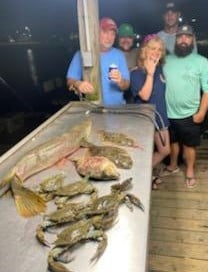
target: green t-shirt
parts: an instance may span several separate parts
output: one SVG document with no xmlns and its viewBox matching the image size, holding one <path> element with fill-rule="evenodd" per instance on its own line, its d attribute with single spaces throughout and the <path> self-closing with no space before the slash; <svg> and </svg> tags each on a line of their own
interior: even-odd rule
<svg viewBox="0 0 208 272">
<path fill-rule="evenodd" d="M 164 73 L 166 81 L 166 98 L 168 118 L 179 119 L 185 118 L 191 116 L 197 112 L 200 104 L 201 94 L 201 90 L 204 92 L 208 92 L 208 60 L 204 57 L 198 54 L 192 53 L 185 57 L 178 57 L 174 55 L 167 55 L 164 67 Z"/>
</svg>

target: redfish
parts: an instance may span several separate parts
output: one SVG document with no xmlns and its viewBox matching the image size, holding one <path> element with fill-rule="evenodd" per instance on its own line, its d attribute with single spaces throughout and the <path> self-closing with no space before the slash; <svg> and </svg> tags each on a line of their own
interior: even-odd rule
<svg viewBox="0 0 208 272">
<path fill-rule="evenodd" d="M 102 156 L 85 156 L 75 161 L 76 169 L 78 173 L 82 176 L 86 176 L 93 179 L 98 180 L 115 180 L 119 179 L 120 175 L 114 163 L 107 158 Z"/>
</svg>

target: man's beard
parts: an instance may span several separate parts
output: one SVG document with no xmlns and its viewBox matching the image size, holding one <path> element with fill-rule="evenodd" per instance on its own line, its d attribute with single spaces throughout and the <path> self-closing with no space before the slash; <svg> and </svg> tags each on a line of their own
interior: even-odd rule
<svg viewBox="0 0 208 272">
<path fill-rule="evenodd" d="M 120 49 L 125 52 L 127 52 L 131 51 L 132 47 L 133 49 L 133 44 L 128 43 L 124 43 L 120 45 Z"/>
<path fill-rule="evenodd" d="M 174 50 L 175 54 L 179 57 L 183 57 L 187 56 L 192 53 L 193 49 L 193 43 L 190 45 L 183 46 L 180 44 L 175 44 L 175 48 Z"/>
</svg>

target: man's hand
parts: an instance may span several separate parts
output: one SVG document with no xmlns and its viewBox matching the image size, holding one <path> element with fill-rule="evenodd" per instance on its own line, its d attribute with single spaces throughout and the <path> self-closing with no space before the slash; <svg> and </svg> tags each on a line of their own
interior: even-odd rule
<svg viewBox="0 0 208 272">
<path fill-rule="evenodd" d="M 94 88 L 93 88 L 92 84 L 87 81 L 76 81 L 74 85 L 75 85 L 76 90 L 84 94 L 94 93 L 92 92 L 94 92 Z"/>
<path fill-rule="evenodd" d="M 114 82 L 119 87 L 121 91 L 124 91 L 129 88 L 130 82 L 129 80 L 126 80 L 122 78 L 121 72 L 117 69 L 112 69 L 109 74 L 109 77 L 113 83 Z"/>
<path fill-rule="evenodd" d="M 120 71 L 117 69 L 113 69 L 109 72 L 109 76 L 110 80 L 114 82 L 118 85 L 119 85 L 122 79 L 122 77 Z"/>
<path fill-rule="evenodd" d="M 193 114 L 193 119 L 194 123 L 200 124 L 201 123 L 204 121 L 205 115 L 199 112 L 197 112 L 194 116 Z"/>
</svg>

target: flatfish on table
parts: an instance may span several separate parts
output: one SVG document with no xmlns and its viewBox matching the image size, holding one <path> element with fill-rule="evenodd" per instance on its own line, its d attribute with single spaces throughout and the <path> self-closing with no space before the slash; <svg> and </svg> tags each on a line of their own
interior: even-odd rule
<svg viewBox="0 0 208 272">
<path fill-rule="evenodd" d="M 100 137 L 103 142 L 107 142 L 122 146 L 131 147 L 136 147 L 142 149 L 142 148 L 134 139 L 123 133 L 115 132 L 111 132 L 103 130 L 99 130 L 98 133 Z"/>
<path fill-rule="evenodd" d="M 133 164 L 133 160 L 132 159 L 126 150 L 123 148 L 115 146 L 98 146 L 88 142 L 86 142 L 81 145 L 88 148 L 90 156 L 102 156 L 107 158 L 113 162 L 118 168 L 124 169 L 128 169 L 132 168 Z"/>
<path fill-rule="evenodd" d="M 30 190 L 22 186 L 22 184 L 26 179 L 35 174 L 39 172 L 52 166 L 60 160 L 76 151 L 80 146 L 82 140 L 87 139 L 91 131 L 92 122 L 89 118 L 79 124 L 74 126 L 67 132 L 59 136 L 55 137 L 44 143 L 34 148 L 25 154 L 1 181 L 0 184 L 0 190 L 7 186 L 6 189 L 11 188 L 13 195 L 15 199 L 17 210 L 19 214 L 25 217 L 35 215 L 44 211 L 45 211 L 46 207 L 45 203 L 42 198 Z"/>
</svg>

